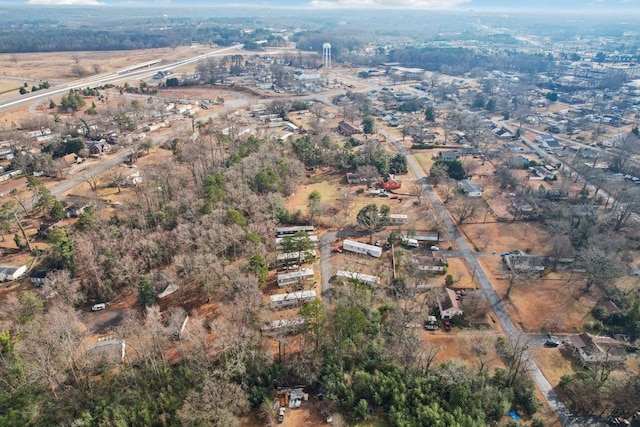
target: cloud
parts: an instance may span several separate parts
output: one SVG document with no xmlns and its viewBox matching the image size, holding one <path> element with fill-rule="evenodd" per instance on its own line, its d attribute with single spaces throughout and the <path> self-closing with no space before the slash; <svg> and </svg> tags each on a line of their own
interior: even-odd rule
<svg viewBox="0 0 640 427">
<path fill-rule="evenodd" d="M 464 4 L 469 3 L 473 0 L 313 0 L 309 2 L 309 6 L 319 8 L 371 8 L 382 9 L 386 8 L 405 9 L 449 9 Z"/>
<path fill-rule="evenodd" d="M 73 5 L 87 6 L 91 6 L 102 5 L 105 3 L 95 0 L 27 0 L 26 4 L 33 5 L 68 5 L 75 6 Z"/>
</svg>

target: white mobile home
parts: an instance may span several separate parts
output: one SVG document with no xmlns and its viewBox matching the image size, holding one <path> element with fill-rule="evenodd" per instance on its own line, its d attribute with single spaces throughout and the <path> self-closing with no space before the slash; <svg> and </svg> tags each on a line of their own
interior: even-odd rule
<svg viewBox="0 0 640 427">
<path fill-rule="evenodd" d="M 285 237 L 280 237 L 276 238 L 276 250 L 280 250 L 284 249 L 283 245 L 283 241 Z M 318 237 L 314 235 L 307 236 L 316 247 L 318 242 Z M 294 241 L 300 238 L 298 237 L 291 237 Z"/>
<path fill-rule="evenodd" d="M 9 281 L 16 280 L 22 276 L 27 270 L 26 265 L 18 266 L 0 265 L 0 281 Z"/>
<path fill-rule="evenodd" d="M 294 252 L 279 254 L 276 257 L 276 261 L 278 265 L 282 265 L 293 264 L 297 263 L 300 261 L 304 262 L 308 262 L 316 257 L 316 250 L 311 250 L 309 251 L 305 251 L 301 254 L 298 252 Z"/>
<path fill-rule="evenodd" d="M 405 224 L 408 220 L 408 216 L 405 214 L 390 214 L 389 217 L 390 223 L 394 225 Z"/>
<path fill-rule="evenodd" d="M 314 274 L 313 270 L 309 268 L 305 268 L 298 271 L 282 274 L 278 274 L 277 277 L 278 286 L 281 287 L 299 283 L 309 281 L 314 279 Z"/>
<path fill-rule="evenodd" d="M 363 283 L 374 285 L 380 285 L 380 277 L 376 276 L 368 275 L 344 270 L 340 270 L 336 272 L 336 277 L 351 279 L 355 279 Z"/>
<path fill-rule="evenodd" d="M 345 239 L 343 243 L 343 249 L 349 251 L 361 254 L 371 255 L 377 258 L 381 257 L 382 253 L 382 248 L 377 246 L 366 244 L 359 242 Z"/>
<path fill-rule="evenodd" d="M 268 336 L 273 335 L 279 333 L 295 333 L 304 326 L 305 322 L 301 317 L 296 317 L 288 319 L 281 319 L 273 321 L 261 327 L 261 333 Z"/>
<path fill-rule="evenodd" d="M 316 293 L 313 289 L 309 291 L 300 291 L 282 294 L 274 295 L 270 296 L 270 304 L 272 309 L 285 309 L 294 307 L 305 304 L 306 302 L 310 302 L 316 300 Z"/>
<path fill-rule="evenodd" d="M 280 227 L 276 229 L 276 236 L 279 237 L 296 234 L 298 232 L 304 232 L 311 235 L 314 231 L 314 226 L 291 226 L 289 227 Z"/>
</svg>

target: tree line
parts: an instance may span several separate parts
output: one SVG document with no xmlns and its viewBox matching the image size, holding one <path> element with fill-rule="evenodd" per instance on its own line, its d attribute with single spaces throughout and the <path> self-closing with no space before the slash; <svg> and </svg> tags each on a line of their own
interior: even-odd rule
<svg viewBox="0 0 640 427">
<path fill-rule="evenodd" d="M 253 43 L 258 40 L 267 39 L 267 45 L 274 46 L 281 46 L 284 39 L 265 30 L 252 33 L 243 33 L 238 28 L 214 25 L 200 28 L 188 26 L 179 26 L 157 31 L 146 28 L 135 28 L 100 30 L 92 30 L 84 28 L 70 28 L 61 26 L 53 28 L 15 28 L 10 31 L 0 31 L 0 53 L 48 52 L 69 51 L 89 51 L 130 50 L 172 47 L 197 43 L 227 46 L 239 43 Z"/>
</svg>

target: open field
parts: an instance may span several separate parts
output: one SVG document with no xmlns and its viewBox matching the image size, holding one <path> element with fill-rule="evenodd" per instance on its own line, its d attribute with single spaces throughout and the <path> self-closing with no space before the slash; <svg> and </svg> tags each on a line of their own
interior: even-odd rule
<svg viewBox="0 0 640 427">
<path fill-rule="evenodd" d="M 359 211 L 369 204 L 375 204 L 379 207 L 387 204 L 391 209 L 391 214 L 405 214 L 409 217 L 407 224 L 386 227 L 388 232 L 400 228 L 405 231 L 410 229 L 421 230 L 430 230 L 432 226 L 424 214 L 424 205 L 413 205 L 417 198 L 412 195 L 412 184 L 413 180 L 410 174 L 399 176 L 403 183 L 402 188 L 394 191 L 398 196 L 397 198 L 383 197 L 370 197 L 366 185 L 349 185 L 345 183 L 344 175 L 331 172 L 327 169 L 320 169 L 311 173 L 305 183 L 296 187 L 294 193 L 285 199 L 285 207 L 292 213 L 300 210 L 304 218 L 308 213 L 308 197 L 311 192 L 316 191 L 320 193 L 324 213 L 317 217 L 313 222 L 329 227 L 356 227 L 356 218 Z M 348 193 L 349 203 L 345 205 L 344 198 Z M 363 190 L 359 195 L 358 190 Z"/>
<path fill-rule="evenodd" d="M 421 328 L 418 334 L 420 340 L 425 346 L 425 348 L 432 348 L 438 351 L 434 361 L 435 364 L 444 363 L 456 359 L 463 361 L 469 366 L 477 369 L 480 363 L 484 363 L 485 367 L 489 370 L 505 366 L 497 354 L 495 348 L 495 341 L 502 335 L 499 331 L 491 330 L 460 330 L 454 327 L 451 332 L 446 332 L 441 329 L 436 331 L 428 331 Z M 486 354 L 480 358 L 474 355 L 471 347 L 480 345 L 486 350 Z"/>
<path fill-rule="evenodd" d="M 448 258 L 447 261 L 448 265 L 446 275 L 441 277 L 444 284 L 445 277 L 450 274 L 454 279 L 453 288 L 459 288 L 476 289 L 478 286 L 474 279 L 474 273 L 470 269 L 464 259 L 460 258 Z"/>
<path fill-rule="evenodd" d="M 460 227 L 465 237 L 469 242 L 472 248 L 477 247 L 481 252 L 490 253 L 492 252 L 499 253 L 506 251 L 514 251 L 518 249 L 523 250 L 530 249 L 533 254 L 544 254 L 547 249 L 547 243 L 550 237 L 540 224 L 535 222 L 519 221 L 521 222 L 501 223 L 488 223 L 466 224 Z"/>
<path fill-rule="evenodd" d="M 4 78 L 6 79 L 0 79 L 0 96 L 5 93 L 11 92 L 15 92 L 16 95 L 19 88 L 23 86 L 23 82 L 13 79 L 8 79 Z"/>
<path fill-rule="evenodd" d="M 592 288 L 590 293 L 583 293 L 584 280 L 576 274 L 571 278 L 569 272 L 551 273 L 538 280 L 513 287 L 509 299 L 502 299 L 505 306 L 511 315 L 514 324 L 519 325 L 524 332 L 579 332 L 586 321 L 593 320 L 590 313 L 601 297 L 600 291 L 596 287 Z M 480 263 L 492 282 L 499 296 L 504 297 L 507 291 L 508 284 L 501 269 L 501 260 L 494 257 L 481 257 Z"/>
<path fill-rule="evenodd" d="M 142 63 L 152 60 L 159 59 L 170 62 L 195 56 L 200 50 L 183 46 L 175 49 L 169 48 L 133 50 L 129 51 L 103 51 L 20 53 L 12 54 L 0 54 L 0 68 L 3 76 L 22 79 L 30 85 L 43 81 L 48 81 L 52 84 L 69 81 L 77 78 L 72 71 L 72 67 L 79 66 L 85 69 L 88 76 L 117 70 L 129 67 L 135 64 Z"/>
</svg>

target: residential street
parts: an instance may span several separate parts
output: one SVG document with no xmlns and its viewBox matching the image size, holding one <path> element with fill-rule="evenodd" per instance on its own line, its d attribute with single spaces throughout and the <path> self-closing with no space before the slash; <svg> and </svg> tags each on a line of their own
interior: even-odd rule
<svg viewBox="0 0 640 427">
<path fill-rule="evenodd" d="M 476 254 L 469 246 L 451 219 L 448 214 L 443 216 L 451 235 L 459 250 L 460 257 L 464 259 L 472 270 L 476 272 L 476 279 L 487 298 L 504 332 L 513 339 L 520 333 L 515 326 L 479 262 Z M 553 389 L 527 351 L 526 356 L 528 360 L 529 370 L 533 379 L 551 407 L 557 414 L 564 425 L 572 425 L 572 415 Z M 397 149 L 407 157 L 408 166 L 417 179 L 422 179 L 427 196 L 434 208 L 442 212 L 447 213 L 446 209 L 429 184 L 424 183 L 423 179 L 426 175 L 413 156 L 399 141 L 389 135 L 385 135 L 390 143 L 394 145 Z"/>
</svg>

